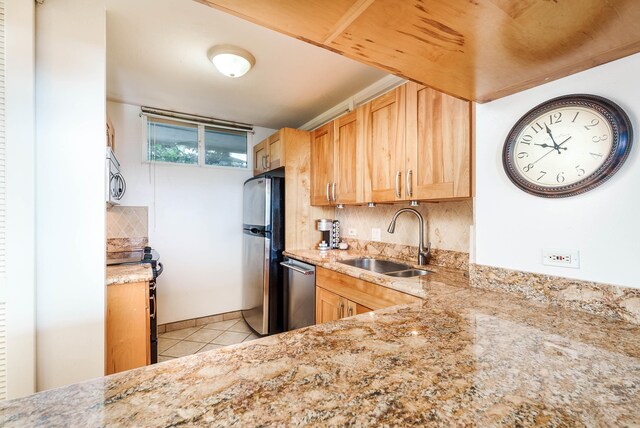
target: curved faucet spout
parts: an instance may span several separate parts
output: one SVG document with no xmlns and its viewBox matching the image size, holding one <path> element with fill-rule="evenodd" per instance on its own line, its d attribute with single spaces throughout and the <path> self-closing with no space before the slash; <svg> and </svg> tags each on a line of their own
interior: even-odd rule
<svg viewBox="0 0 640 428">
<path fill-rule="evenodd" d="M 399 215 L 406 212 L 414 214 L 418 218 L 419 224 L 419 231 L 418 264 L 422 265 L 426 265 L 430 258 L 430 241 L 426 247 L 424 244 L 424 239 L 425 221 L 423 217 L 417 210 L 410 208 L 402 208 L 395 213 L 387 230 L 390 233 L 394 233 L 397 220 Z"/>
</svg>

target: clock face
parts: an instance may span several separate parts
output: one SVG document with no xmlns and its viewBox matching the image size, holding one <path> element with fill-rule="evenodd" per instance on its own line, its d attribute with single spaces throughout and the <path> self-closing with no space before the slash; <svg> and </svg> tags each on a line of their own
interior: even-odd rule
<svg viewBox="0 0 640 428">
<path fill-rule="evenodd" d="M 530 111 L 515 125 L 505 143 L 503 161 L 507 174 L 516 185 L 527 192 L 546 197 L 558 197 L 569 196 L 589 190 L 599 184 L 611 175 L 621 166 L 631 147 L 631 124 L 625 113 L 616 105 L 609 101 L 599 97 L 583 95 L 576 95 L 557 98 L 544 103 Z"/>
</svg>

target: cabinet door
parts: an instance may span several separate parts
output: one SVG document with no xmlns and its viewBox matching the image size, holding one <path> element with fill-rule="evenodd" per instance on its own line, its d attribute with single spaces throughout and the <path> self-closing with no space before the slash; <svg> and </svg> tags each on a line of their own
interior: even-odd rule
<svg viewBox="0 0 640 428">
<path fill-rule="evenodd" d="M 346 316 L 349 316 L 348 317 L 357 315 L 369 312 L 371 312 L 373 309 L 367 307 L 357 303 L 347 300 L 347 311 Z"/>
<path fill-rule="evenodd" d="M 137 283 L 117 284 L 107 286 L 106 344 L 105 374 L 111 374 L 143 366 L 150 364 L 150 325 L 149 302 L 149 282 L 138 282 Z"/>
<path fill-rule="evenodd" d="M 319 287 L 316 287 L 316 324 L 319 324 L 340 319 L 345 315 L 346 300 L 336 294 Z"/>
<path fill-rule="evenodd" d="M 265 140 L 254 146 L 253 151 L 253 165 L 254 175 L 260 174 L 266 171 L 267 151 L 268 146 L 267 145 L 267 140 Z"/>
<path fill-rule="evenodd" d="M 284 155 L 284 151 L 283 142 L 281 138 L 280 132 L 279 132 L 269 137 L 268 142 L 268 155 L 267 159 L 268 169 L 270 170 L 281 167 L 285 165 Z"/>
<path fill-rule="evenodd" d="M 404 95 L 406 87 L 402 86 L 378 98 L 363 106 L 363 133 L 366 144 L 365 198 L 374 202 L 392 202 L 403 199 L 403 176 L 405 168 L 404 155 L 405 138 L 404 137 L 405 108 Z"/>
<path fill-rule="evenodd" d="M 311 144 L 311 205 L 330 205 L 332 202 L 332 187 L 334 182 L 333 171 L 334 152 L 333 121 L 317 129 L 313 132 Z"/>
<path fill-rule="evenodd" d="M 334 149 L 335 153 L 334 160 L 334 177 L 336 185 L 335 197 L 336 195 L 335 203 L 348 204 L 352 204 L 364 202 L 363 197 L 363 181 L 364 155 L 362 136 L 358 133 L 357 122 L 357 111 L 353 111 L 339 118 L 334 121 Z"/>
<path fill-rule="evenodd" d="M 408 83 L 406 96 L 407 160 L 406 180 L 407 187 L 407 199 L 442 199 L 471 197 L 471 168 L 470 103 L 414 83 Z"/>
</svg>

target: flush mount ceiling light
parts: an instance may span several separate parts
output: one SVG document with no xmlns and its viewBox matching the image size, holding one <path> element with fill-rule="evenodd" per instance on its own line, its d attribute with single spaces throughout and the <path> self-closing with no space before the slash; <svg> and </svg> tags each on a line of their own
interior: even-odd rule
<svg viewBox="0 0 640 428">
<path fill-rule="evenodd" d="M 244 49 L 231 45 L 217 45 L 208 50 L 208 56 L 211 61 L 219 72 L 228 77 L 237 78 L 242 76 L 248 72 L 255 64 L 255 58 L 251 53 Z"/>
</svg>

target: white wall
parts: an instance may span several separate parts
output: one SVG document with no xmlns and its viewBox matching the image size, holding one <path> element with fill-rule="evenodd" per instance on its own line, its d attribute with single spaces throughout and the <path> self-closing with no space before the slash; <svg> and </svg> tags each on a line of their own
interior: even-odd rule
<svg viewBox="0 0 640 428">
<path fill-rule="evenodd" d="M 143 163 L 143 128 L 139 106 L 110 102 L 106 106 L 116 132 L 116 156 L 121 164 L 123 173 L 127 183 L 127 191 L 120 204 L 124 205 L 149 207 L 149 244 L 159 251 L 165 270 L 158 280 L 159 324 L 171 322 L 237 310 L 241 309 L 242 193 L 244 181 L 252 176 L 252 170 L 247 170 Z M 259 141 L 272 134 L 275 130 L 256 127 L 253 142 Z"/>
<path fill-rule="evenodd" d="M 5 4 L 5 54 L 6 170 L 7 205 L 6 210 L 6 251 L 7 325 L 7 398 L 15 398 L 35 392 L 35 179 L 35 117 L 34 72 L 35 50 L 34 40 L 35 32 L 35 3 L 22 0 L 7 0 Z"/>
<path fill-rule="evenodd" d="M 39 391 L 103 375 L 104 371 L 105 263 L 105 211 L 104 194 L 105 142 L 106 18 L 103 0 L 55 0 L 36 7 L 36 228 L 37 250 L 36 259 L 37 291 L 37 386 Z"/>
<path fill-rule="evenodd" d="M 637 269 L 640 252 L 640 162 L 638 151 L 640 100 L 640 53 L 487 104 L 477 105 L 476 182 L 477 189 L 476 208 L 476 263 L 527 271 L 634 287 L 640 287 L 640 276 Z M 563 199 L 546 199 L 529 195 L 513 186 L 504 172 L 501 161 L 501 153 L 505 138 L 513 124 L 532 107 L 550 98 L 571 93 L 591 93 L 609 98 L 625 109 L 632 121 L 635 134 L 632 152 L 621 170 L 605 184 L 585 194 Z M 541 260 L 542 248 L 578 249 L 580 253 L 580 269 L 543 266 Z"/>
</svg>

